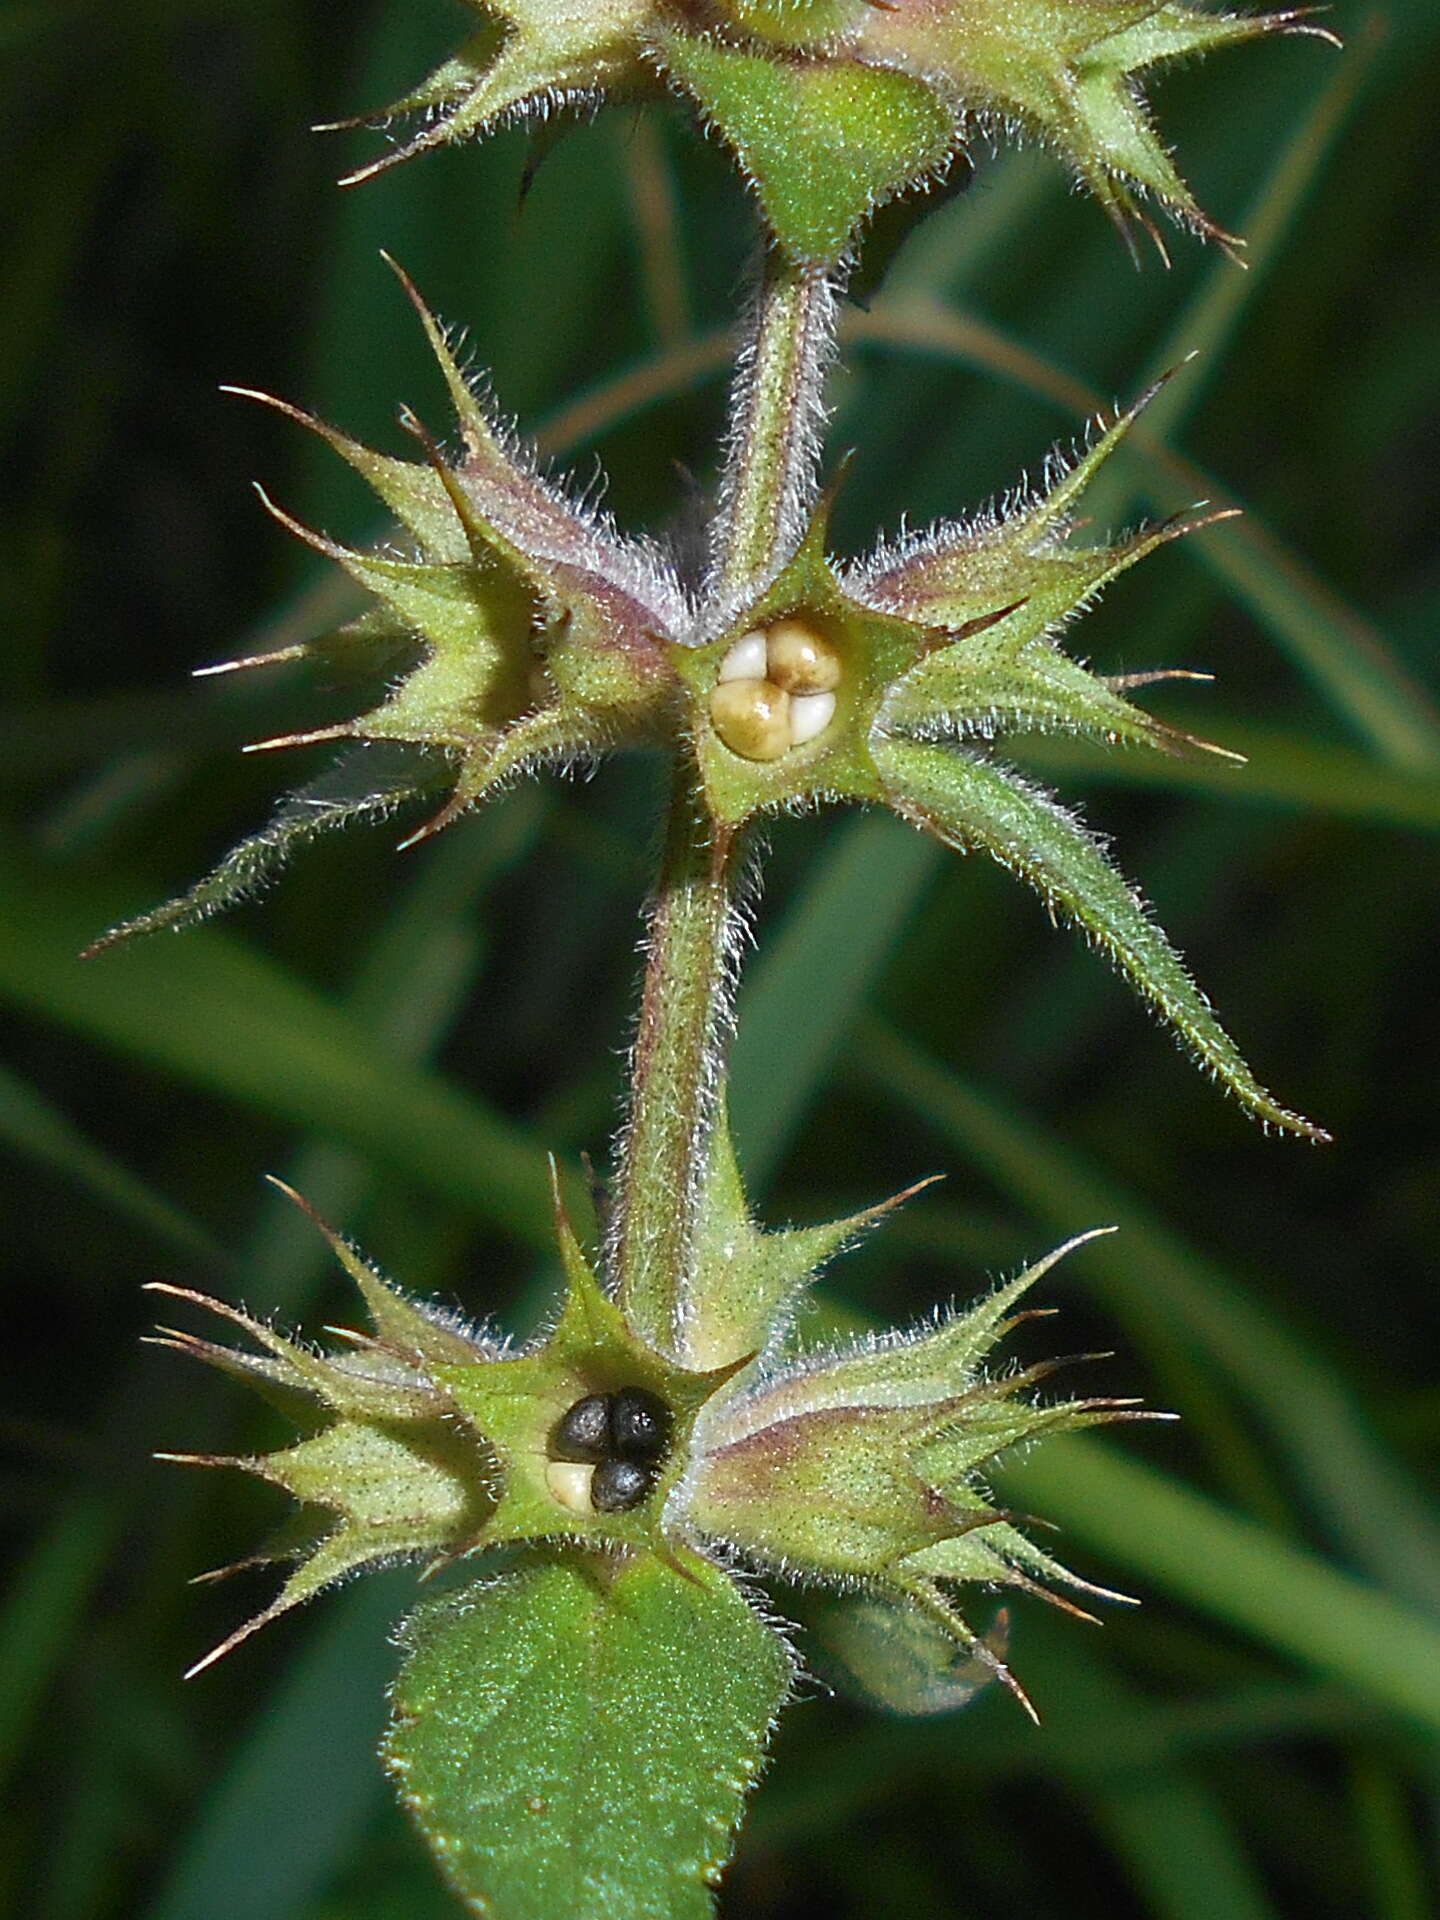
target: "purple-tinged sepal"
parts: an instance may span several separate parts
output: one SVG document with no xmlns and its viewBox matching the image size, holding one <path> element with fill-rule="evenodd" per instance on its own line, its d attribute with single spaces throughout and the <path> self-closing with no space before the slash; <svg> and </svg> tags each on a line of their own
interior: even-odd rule
<svg viewBox="0 0 1440 1920">
<path fill-rule="evenodd" d="M 1062 1362 L 1004 1374 L 986 1368 L 993 1348 L 1024 1315 L 1013 1312 L 1024 1294 L 1068 1251 L 1093 1235 L 1081 1235 L 972 1307 L 913 1331 L 759 1364 L 706 1406 L 696 1424 L 694 1464 L 678 1498 L 700 1539 L 749 1566 L 851 1591 L 919 1613 L 944 1631 L 965 1656 L 1010 1679 L 992 1644 L 972 1631 L 954 1605 L 956 1586 L 1014 1587 L 1067 1605 L 1054 1586 L 1096 1592 L 1032 1542 L 1016 1518 L 995 1505 L 986 1478 L 1001 1457 L 1050 1433 L 1145 1416 L 1133 1401 L 1091 1397 L 1043 1403 L 1031 1391 Z"/>
<path fill-rule="evenodd" d="M 1158 387 L 1099 427 L 1088 450 L 1072 461 L 1051 459 L 1043 485 L 967 522 L 944 523 L 841 566 L 825 553 L 829 499 L 821 501 L 790 559 L 722 632 L 673 656 L 692 698 L 690 725 L 708 806 L 719 825 L 731 829 L 756 816 L 846 801 L 884 806 L 958 851 L 983 851 L 1028 882 L 1051 910 L 1076 924 L 1166 1019 L 1203 1066 L 1267 1124 L 1321 1140 L 1321 1131 L 1274 1100 L 1256 1080 L 1146 907 L 1080 820 L 996 757 L 996 744 L 1025 733 L 1066 732 L 1118 747 L 1239 757 L 1160 722 L 1127 697 L 1132 689 L 1170 674 L 1104 676 L 1062 649 L 1065 631 L 1113 579 L 1157 549 L 1228 515 L 1197 512 L 1100 542 L 1079 541 L 1077 511 L 1089 482 L 1119 448 Z"/>
<path fill-rule="evenodd" d="M 402 274 L 441 368 L 459 425 L 459 452 L 447 456 L 412 410 L 402 407 L 399 422 L 419 450 L 414 460 L 378 453 L 287 403 L 250 393 L 313 431 L 367 482 L 395 523 L 396 535 L 379 550 L 350 549 L 302 526 L 262 494 L 266 506 L 291 532 L 340 566 L 375 602 L 368 614 L 312 642 L 225 663 L 209 672 L 234 671 L 308 658 L 348 684 L 367 680 L 382 696 L 356 716 L 252 743 L 252 753 L 338 744 L 346 751 L 330 772 L 288 797 L 269 824 L 232 851 L 215 871 L 179 898 L 117 928 L 96 945 L 205 917 L 261 885 L 296 846 L 358 818 L 384 818 L 427 797 L 436 805 L 405 843 L 431 835 L 506 784 L 538 769 L 586 767 L 612 750 L 673 738 L 679 689 L 669 662 L 670 640 L 691 618 L 678 582 L 667 562 L 645 542 L 628 540 L 542 475 L 496 427 L 458 367 L 441 329 Z"/>
<path fill-rule="evenodd" d="M 847 252 L 868 215 L 898 193 L 938 180 L 976 134 L 1039 143 L 1055 153 L 1128 237 L 1141 228 L 1165 251 L 1146 205 L 1152 202 L 1182 224 L 1233 249 L 1239 244 L 1201 209 L 1156 130 L 1140 90 L 1146 77 L 1176 61 L 1262 37 L 1296 32 L 1336 41 L 1305 6 L 1242 15 L 1177 0 L 717 0 L 701 12 L 683 0 L 468 0 L 486 24 L 413 92 L 370 119 L 416 116 L 418 131 L 348 177 L 359 181 L 430 148 L 470 138 L 514 120 L 541 122 L 565 107 L 679 91 L 730 148 L 775 240 L 799 265 L 830 266 Z"/>
</svg>

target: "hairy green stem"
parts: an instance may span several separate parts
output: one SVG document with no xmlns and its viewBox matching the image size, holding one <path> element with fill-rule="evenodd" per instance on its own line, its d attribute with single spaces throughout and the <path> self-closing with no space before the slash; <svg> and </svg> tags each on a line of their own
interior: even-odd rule
<svg viewBox="0 0 1440 1920">
<path fill-rule="evenodd" d="M 641 1009 L 631 1067 L 630 1107 L 611 1234 L 611 1265 L 629 1321 L 642 1338 L 673 1357 L 683 1352 L 699 1193 L 720 1085 L 737 941 L 736 891 L 743 862 L 737 838 L 709 821 L 693 763 L 683 751 L 675 765 L 662 866 L 649 916 Z M 821 411 L 820 390 L 833 339 L 834 292 L 826 276 L 801 272 L 775 257 L 768 261 L 754 313 L 752 336 L 740 358 L 732 404 L 732 425 L 712 582 L 722 604 L 741 600 L 784 559 L 810 505 Z"/>
<path fill-rule="evenodd" d="M 681 1348 L 700 1174 L 716 1096 L 733 969 L 737 836 L 716 829 L 705 816 L 693 771 L 687 756 L 676 763 L 662 866 L 650 915 L 641 1008 L 631 1065 L 631 1100 L 613 1234 L 612 1264 L 630 1325 L 651 1345 L 673 1357 Z"/>
<path fill-rule="evenodd" d="M 723 598 L 737 596 L 769 574 L 798 536 L 813 498 L 820 431 L 823 424 L 822 381 L 834 344 L 836 289 L 828 273 L 795 267 L 776 252 L 767 259 L 754 313 L 752 334 L 739 361 L 731 410 L 730 439 L 715 559 L 715 582 Z"/>
</svg>

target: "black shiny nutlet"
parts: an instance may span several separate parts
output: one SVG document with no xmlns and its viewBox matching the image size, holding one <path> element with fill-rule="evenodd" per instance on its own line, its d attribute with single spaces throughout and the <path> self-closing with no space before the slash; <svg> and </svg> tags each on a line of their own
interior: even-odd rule
<svg viewBox="0 0 1440 1920">
<path fill-rule="evenodd" d="M 633 1509 L 644 1500 L 652 1485 L 652 1474 L 646 1467 L 629 1460 L 610 1459 L 597 1466 L 591 1482 L 591 1504 L 597 1512 L 616 1513 Z"/>
<path fill-rule="evenodd" d="M 615 1451 L 611 1429 L 611 1395 L 595 1393 L 586 1396 L 573 1404 L 557 1423 L 552 1436 L 553 1458 L 584 1463 L 599 1463 L 611 1459 Z"/>
<path fill-rule="evenodd" d="M 610 1415 L 613 1452 L 624 1459 L 647 1461 L 658 1460 L 665 1452 L 670 1439 L 671 1416 L 668 1408 L 658 1397 L 642 1389 L 626 1388 L 613 1395 Z"/>
</svg>

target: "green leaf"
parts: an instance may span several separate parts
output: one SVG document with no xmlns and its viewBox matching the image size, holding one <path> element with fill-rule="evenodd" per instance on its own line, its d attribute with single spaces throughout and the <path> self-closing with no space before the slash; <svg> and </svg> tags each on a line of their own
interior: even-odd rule
<svg viewBox="0 0 1440 1920">
<path fill-rule="evenodd" d="M 1075 736 L 1031 735 L 1010 743 L 1017 761 L 1049 778 L 1125 787 L 1169 789 L 1249 807 L 1276 808 L 1431 834 L 1440 831 L 1440 782 L 1434 775 L 1389 765 L 1367 753 L 1315 740 L 1300 731 L 1264 726 L 1227 714 L 1207 719 L 1205 725 L 1245 758 L 1243 773 L 1221 758 L 1200 755 L 1183 757 L 1117 754 Z"/>
<path fill-rule="evenodd" d="M 1168 939 L 1149 917 L 1142 902 L 1080 823 L 1048 796 L 996 765 L 947 749 L 888 740 L 876 746 L 876 762 L 892 785 L 891 804 L 907 818 L 963 852 L 979 847 L 1034 886 L 1050 908 L 1071 917 L 1169 1021 L 1204 1066 L 1263 1121 L 1312 1138 L 1327 1138 L 1311 1123 L 1280 1106 L 1259 1084 L 1214 1016 Z"/>
<path fill-rule="evenodd" d="M 1244 1843 L 1233 1808 L 1190 1768 L 1157 1760 L 1144 1767 L 1116 1768 L 1076 1788 L 1155 1920 L 1275 1920 L 1259 1867 Z M 1133 1710 L 1134 1696 L 1122 1675 L 1100 1660 L 1068 1646 L 1065 1651 L 1061 1720 L 1105 1731 L 1095 1743 L 1105 1745 L 1113 1720 Z"/>
<path fill-rule="evenodd" d="M 422 1609 L 409 1627 L 409 1654 L 394 1694 L 395 1717 L 383 1750 L 404 1801 L 471 1910 L 507 1920 L 703 1920 L 772 1721 L 791 1689 L 792 1661 L 784 1641 L 761 1621 L 727 1575 L 696 1561 L 681 1574 L 648 1555 L 608 1565 L 561 1558 L 542 1560 Z"/>
<path fill-rule="evenodd" d="M 871 1705 L 908 1717 L 950 1714 L 959 1709 L 996 1678 L 994 1665 L 966 1651 L 934 1618 L 917 1607 L 862 1593 L 828 1604 L 819 1615 L 818 1632 L 823 1648 L 837 1663 L 836 1680 Z M 1006 1617 L 1003 1611 L 985 1641 L 995 1660 L 1003 1661 L 1006 1650 Z"/>
<path fill-rule="evenodd" d="M 670 34 L 663 40 L 666 63 L 734 151 L 780 244 L 798 263 L 821 267 L 842 255 L 865 217 L 907 185 L 931 175 L 944 161 L 955 138 L 951 114 L 923 81 L 885 69 L 818 61 L 785 63 L 686 34 Z"/>
</svg>

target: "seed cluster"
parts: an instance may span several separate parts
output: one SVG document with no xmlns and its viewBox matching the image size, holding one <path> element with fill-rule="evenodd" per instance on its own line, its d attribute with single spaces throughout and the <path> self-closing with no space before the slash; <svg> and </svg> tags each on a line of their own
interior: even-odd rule
<svg viewBox="0 0 1440 1920">
<path fill-rule="evenodd" d="M 551 1437 L 551 1457 L 546 1470 L 547 1484 L 556 1500 L 573 1511 L 624 1512 L 639 1506 L 650 1490 L 669 1443 L 672 1416 L 662 1400 L 641 1388 L 627 1388 L 611 1393 L 592 1393 L 575 1402 L 556 1425 Z"/>
<path fill-rule="evenodd" d="M 833 720 L 842 672 L 840 656 L 828 638 L 806 620 L 793 615 L 741 636 L 724 655 L 710 702 L 711 721 L 722 742 L 740 757 L 757 761 L 774 761 L 823 734 Z"/>
</svg>

